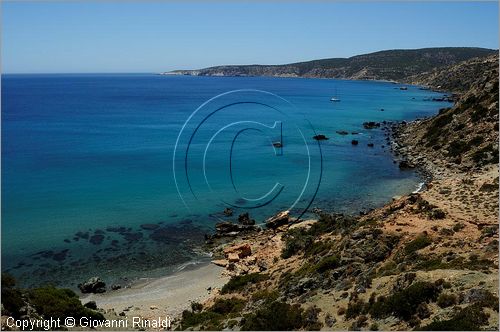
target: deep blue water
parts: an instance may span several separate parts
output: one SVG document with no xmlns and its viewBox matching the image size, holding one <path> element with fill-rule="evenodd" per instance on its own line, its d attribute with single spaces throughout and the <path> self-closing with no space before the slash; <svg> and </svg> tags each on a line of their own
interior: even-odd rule
<svg viewBox="0 0 500 332">
<path fill-rule="evenodd" d="M 292 211 L 299 212 L 307 206 L 316 189 L 322 168 L 321 182 L 311 207 L 353 213 L 383 204 L 393 196 L 413 191 L 420 180 L 414 172 L 400 170 L 394 163 L 381 129 L 365 130 L 361 124 L 366 121 L 386 121 L 409 120 L 434 114 L 446 104 L 426 100 L 437 94 L 410 86 L 407 91 L 400 90 L 398 85 L 381 82 L 280 78 L 160 76 L 145 75 L 3 75 L 2 83 L 2 270 L 7 270 L 30 284 L 49 281 L 72 286 L 79 280 L 97 273 L 116 277 L 148 275 L 155 267 L 161 270 L 198 257 L 192 250 L 205 230 L 192 227 L 212 227 L 227 204 L 242 206 L 235 213 L 247 211 L 259 222 L 281 209 L 289 208 L 308 181 L 304 194 Z M 180 137 L 176 158 L 173 162 L 175 144 L 183 124 L 197 108 L 212 97 L 236 89 L 257 89 L 272 93 L 289 101 L 291 105 L 275 96 L 254 92 L 241 92 L 220 97 L 197 112 Z M 277 182 L 283 189 L 274 201 L 258 209 L 245 209 L 266 200 L 243 202 L 241 197 L 254 199 L 267 193 Z M 140 224 L 159 224 L 164 231 L 151 237 L 154 231 L 141 229 Z M 207 148 L 207 142 L 222 126 L 242 122 L 220 133 Z M 229 153 L 236 132 L 248 124 L 261 123 L 241 132 L 234 141 L 232 159 Z M 313 132 L 327 135 L 330 139 L 319 144 L 311 138 Z M 261 126 L 271 126 L 281 120 L 283 137 L 278 135 L 279 131 Z M 177 183 L 189 210 L 179 197 L 173 175 L 175 161 Z M 273 152 L 271 141 L 283 140 L 283 149 Z M 88 239 L 93 235 L 102 235 L 102 244 L 91 244 Z M 234 104 L 206 118 L 202 115 L 234 102 Z M 335 90 L 342 101 L 338 103 L 329 102 Z M 227 170 L 231 160 L 233 183 Z M 108 227 L 125 227 L 118 233 Z M 338 135 L 339 130 L 349 131 L 349 135 Z M 360 141 L 356 147 L 350 143 L 353 139 Z M 185 157 L 190 135 L 189 154 Z M 205 168 L 202 160 L 206 148 Z M 197 199 L 189 192 L 189 184 Z"/>
</svg>

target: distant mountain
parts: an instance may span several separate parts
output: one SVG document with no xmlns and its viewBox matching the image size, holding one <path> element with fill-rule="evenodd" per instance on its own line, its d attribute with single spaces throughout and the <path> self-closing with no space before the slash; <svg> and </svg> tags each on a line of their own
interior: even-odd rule
<svg viewBox="0 0 500 332">
<path fill-rule="evenodd" d="M 288 77 L 331 78 L 377 80 L 387 80 L 402 81 L 412 76 L 431 71 L 436 68 L 453 65 L 462 61 L 478 57 L 483 57 L 494 54 L 498 54 L 498 50 L 466 47 L 447 47 L 443 48 L 429 48 L 409 50 L 390 50 L 355 56 L 348 58 L 334 58 L 317 60 L 280 65 L 231 65 L 211 67 L 197 70 L 177 70 L 161 74 L 174 75 L 213 76 L 265 76 Z"/>
</svg>

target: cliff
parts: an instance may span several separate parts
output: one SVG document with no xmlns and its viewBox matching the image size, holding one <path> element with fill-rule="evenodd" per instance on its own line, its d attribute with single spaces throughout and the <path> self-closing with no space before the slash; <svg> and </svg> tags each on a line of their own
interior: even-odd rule
<svg viewBox="0 0 500 332">
<path fill-rule="evenodd" d="M 266 76 L 289 77 L 326 78 L 380 80 L 403 80 L 415 75 L 430 71 L 434 69 L 448 66 L 477 57 L 484 57 L 498 52 L 494 50 L 481 48 L 453 47 L 446 48 L 429 48 L 410 50 L 390 50 L 355 56 L 348 58 L 334 58 L 317 60 L 280 65 L 240 65 L 218 66 L 195 70 L 178 70 L 162 74 L 202 76 Z"/>
</svg>

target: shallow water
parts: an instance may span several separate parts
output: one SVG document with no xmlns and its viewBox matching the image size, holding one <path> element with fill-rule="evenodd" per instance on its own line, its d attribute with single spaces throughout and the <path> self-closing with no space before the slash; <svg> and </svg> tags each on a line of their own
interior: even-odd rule
<svg viewBox="0 0 500 332">
<path fill-rule="evenodd" d="M 73 287 L 85 277 L 97 274 L 113 279 L 158 274 L 193 259 L 207 260 L 194 250 L 228 205 L 236 205 L 235 214 L 247 211 L 259 222 L 279 210 L 289 208 L 297 201 L 293 211 L 299 214 L 309 205 L 327 210 L 354 213 L 381 205 L 393 196 L 413 192 L 420 181 L 414 172 L 400 170 L 394 163 L 381 129 L 364 130 L 362 122 L 408 120 L 432 115 L 450 104 L 426 100 L 439 94 L 413 87 L 403 92 L 396 84 L 379 82 L 309 79 L 245 77 L 194 77 L 145 75 L 3 75 L 2 83 L 2 271 L 8 270 L 29 285 L 48 281 Z M 204 102 L 217 95 L 234 89 L 257 89 L 272 93 L 284 99 L 264 93 L 249 91 L 226 95 L 204 106 L 185 127 L 185 133 L 178 134 L 186 120 Z M 276 184 L 282 189 L 274 200 L 256 199 L 266 194 Z M 251 102 L 227 107 L 204 120 L 203 113 L 242 100 Z M 325 134 L 330 139 L 319 143 L 312 140 L 313 133 Z M 221 126 L 244 122 L 214 136 Z M 236 132 L 248 125 L 250 120 L 255 124 L 234 139 Z M 283 141 L 283 149 L 272 149 L 272 141 Z M 275 121 L 281 122 L 282 134 L 271 128 Z M 141 224 L 158 224 L 158 229 L 142 229 Z M 338 103 L 329 102 L 335 91 L 342 101 Z M 356 147 L 350 143 L 353 139 L 360 141 Z M 348 131 L 348 135 L 336 134 L 341 130 Z M 178 136 L 177 155 L 173 157 Z M 192 134 L 187 157 L 185 152 Z M 233 155 L 230 148 L 234 140 Z"/>
</svg>

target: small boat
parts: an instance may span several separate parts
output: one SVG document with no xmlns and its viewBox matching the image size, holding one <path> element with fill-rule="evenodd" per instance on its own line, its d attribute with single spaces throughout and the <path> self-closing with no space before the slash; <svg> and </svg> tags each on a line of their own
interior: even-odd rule
<svg viewBox="0 0 500 332">
<path fill-rule="evenodd" d="M 283 146 L 281 142 L 277 141 L 278 142 L 273 142 L 273 146 L 277 148 L 281 148 Z"/>
<path fill-rule="evenodd" d="M 337 89 L 335 89 L 335 96 L 330 99 L 330 101 L 335 102 L 339 102 L 341 101 L 340 98 L 336 97 L 338 96 L 337 91 Z"/>
</svg>

